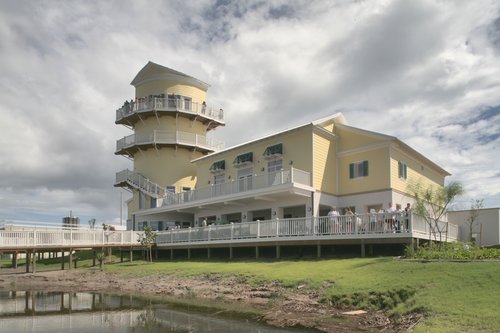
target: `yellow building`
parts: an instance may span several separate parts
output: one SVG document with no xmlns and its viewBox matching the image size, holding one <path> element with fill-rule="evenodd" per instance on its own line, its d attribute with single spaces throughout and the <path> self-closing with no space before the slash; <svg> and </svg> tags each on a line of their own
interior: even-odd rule
<svg viewBox="0 0 500 333">
<path fill-rule="evenodd" d="M 128 228 L 141 229 L 146 223 L 159 230 L 175 227 L 200 227 L 206 224 L 222 224 L 279 219 L 292 219 L 325 216 L 333 205 L 342 214 L 348 210 L 360 214 L 387 208 L 389 203 L 405 205 L 412 202 L 408 185 L 416 182 L 443 186 L 448 173 L 424 156 L 394 137 L 349 126 L 344 116 L 340 113 L 226 149 L 220 142 L 207 138 L 207 132 L 224 125 L 223 111 L 206 105 L 208 84 L 187 75 L 150 62 L 137 75 L 131 83 L 136 89 L 135 98 L 123 105 L 117 112 L 116 123 L 129 127 L 134 133 L 118 141 L 116 152 L 133 160 L 133 169 L 117 172 L 116 185 L 132 189 L 133 197 L 128 203 Z"/>
</svg>

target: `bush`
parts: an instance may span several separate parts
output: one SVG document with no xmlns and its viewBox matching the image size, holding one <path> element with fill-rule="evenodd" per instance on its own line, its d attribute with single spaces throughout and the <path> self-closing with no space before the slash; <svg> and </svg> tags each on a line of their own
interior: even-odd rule
<svg viewBox="0 0 500 333">
<path fill-rule="evenodd" d="M 454 260 L 495 259 L 500 259 L 500 249 L 488 248 L 481 248 L 469 243 L 447 243 L 440 246 L 422 246 L 414 250 L 410 246 L 406 248 L 405 253 L 406 258 L 423 259 L 433 259 L 437 260 L 442 259 Z"/>
</svg>

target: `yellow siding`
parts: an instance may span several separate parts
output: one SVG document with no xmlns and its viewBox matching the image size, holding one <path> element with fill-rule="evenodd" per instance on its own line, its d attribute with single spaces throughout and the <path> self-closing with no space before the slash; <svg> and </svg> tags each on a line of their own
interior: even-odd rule
<svg viewBox="0 0 500 333">
<path fill-rule="evenodd" d="M 313 161 L 314 171 L 313 187 L 320 191 L 335 194 L 336 190 L 336 160 L 335 139 L 316 133 L 313 133 L 314 147 L 313 149 L 314 153 Z"/>
<path fill-rule="evenodd" d="M 179 192 L 182 186 L 194 188 L 196 181 L 196 167 L 190 161 L 203 155 L 199 152 L 194 152 L 184 149 L 179 149 L 175 150 L 175 148 L 166 147 L 160 149 L 158 154 L 155 149 L 150 149 L 137 153 L 134 157 L 134 171 L 146 176 L 153 182 L 163 186 L 172 185 L 176 185 L 176 192 Z"/>
<path fill-rule="evenodd" d="M 394 189 L 404 193 L 412 193 L 411 187 L 416 183 L 418 183 L 425 188 L 432 186 L 444 186 L 444 177 L 437 172 L 430 166 L 407 155 L 398 150 L 392 149 L 391 154 L 391 184 Z M 407 179 L 400 179 L 399 176 L 398 164 L 399 160 L 407 165 Z"/>
<path fill-rule="evenodd" d="M 233 161 L 238 155 L 250 152 L 253 152 L 253 165 L 255 175 L 267 174 L 267 161 L 263 154 L 268 146 L 280 143 L 283 143 L 283 170 L 289 170 L 291 166 L 304 171 L 311 172 L 311 127 L 305 127 L 294 131 L 288 132 L 262 140 L 225 151 L 196 162 L 198 180 L 197 187 L 202 187 L 207 186 L 209 181 L 213 182 L 214 175 L 209 171 L 210 166 L 216 161 L 225 160 L 226 171 L 225 172 L 225 179 L 236 179 L 237 175 L 237 168 L 233 166 Z"/>
<path fill-rule="evenodd" d="M 340 152 L 367 146 L 372 145 L 386 141 L 386 139 L 376 137 L 368 134 L 364 134 L 359 132 L 353 132 L 346 129 L 341 128 L 337 126 L 336 129 L 336 133 L 338 137 L 338 151 Z"/>
<path fill-rule="evenodd" d="M 154 117 L 150 117 L 142 121 L 137 122 L 135 129 L 135 133 L 139 134 L 142 133 L 152 133 L 153 130 L 160 130 L 179 131 L 193 133 L 204 136 L 206 136 L 206 127 L 201 122 L 195 121 L 189 119 L 184 117 L 179 117 L 176 119 L 175 115 L 169 116 L 170 115 L 161 114 L 158 118 Z"/>
<path fill-rule="evenodd" d="M 206 92 L 198 88 L 191 86 L 183 84 L 179 84 L 179 82 L 167 80 L 156 80 L 141 84 L 140 86 L 136 87 L 136 97 L 140 98 L 151 95 L 163 94 L 175 94 L 190 97 L 192 98 L 193 102 L 201 104 L 204 101 L 206 101 Z"/>
<path fill-rule="evenodd" d="M 368 192 L 389 189 L 390 185 L 390 173 L 389 152 L 389 148 L 380 148 L 375 150 L 352 154 L 339 158 L 339 177 L 340 181 L 339 186 L 339 194 L 341 195 Z M 350 163 L 355 163 L 368 160 L 368 176 L 351 179 L 349 177 L 349 167 Z"/>
</svg>

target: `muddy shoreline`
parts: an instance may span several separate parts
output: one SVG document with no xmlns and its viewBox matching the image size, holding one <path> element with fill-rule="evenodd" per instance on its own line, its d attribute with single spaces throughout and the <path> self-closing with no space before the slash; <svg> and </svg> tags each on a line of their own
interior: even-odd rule
<svg viewBox="0 0 500 333">
<path fill-rule="evenodd" d="M 414 325 L 414 320 L 402 318 L 396 323 L 381 312 L 369 312 L 353 315 L 344 313 L 356 309 L 336 308 L 322 301 L 319 292 L 301 285 L 289 289 L 276 282 L 266 282 L 257 286 L 248 284 L 244 278 L 236 276 L 225 276 L 214 274 L 192 277 L 180 277 L 172 275 L 159 274 L 139 277 L 123 273 L 102 272 L 98 270 L 79 269 L 67 271 L 51 271 L 35 273 L 22 273 L 6 270 L 0 271 L 0 290 L 33 290 L 56 291 L 125 293 L 146 296 L 153 296 L 181 302 L 203 301 L 228 309 L 249 309 L 258 314 L 258 319 L 271 325 L 281 327 L 301 327 L 314 328 L 323 332 L 403 332 Z"/>
</svg>

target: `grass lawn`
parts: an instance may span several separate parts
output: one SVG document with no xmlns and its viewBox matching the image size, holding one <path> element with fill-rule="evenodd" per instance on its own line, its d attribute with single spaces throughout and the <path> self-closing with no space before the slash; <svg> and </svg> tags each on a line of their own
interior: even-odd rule
<svg viewBox="0 0 500 333">
<path fill-rule="evenodd" d="M 249 282 L 257 284 L 265 280 L 277 280 L 290 287 L 304 284 L 322 291 L 325 300 L 337 304 L 345 304 L 363 308 L 382 309 L 397 315 L 413 311 L 425 311 L 427 319 L 415 327 L 415 332 L 500 332 L 500 262 L 434 262 L 426 263 L 398 261 L 385 257 L 383 258 L 333 259 L 298 261 L 253 261 L 227 262 L 217 261 L 189 261 L 157 262 L 150 264 L 140 261 L 105 266 L 105 271 L 113 271 L 136 275 L 146 275 L 159 273 L 191 276 L 213 273 L 237 275 Z M 82 253 L 78 267 L 87 267 L 91 265 L 91 260 Z M 48 266 L 56 265 L 60 260 L 56 260 Z M 44 267 L 40 261 L 39 268 Z"/>
</svg>

